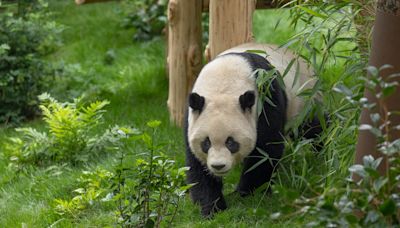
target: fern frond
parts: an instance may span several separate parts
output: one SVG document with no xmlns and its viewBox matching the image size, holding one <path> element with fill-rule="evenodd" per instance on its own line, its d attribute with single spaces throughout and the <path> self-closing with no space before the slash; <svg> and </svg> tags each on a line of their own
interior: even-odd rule
<svg viewBox="0 0 400 228">
<path fill-rule="evenodd" d="M 103 117 L 104 107 L 109 104 L 109 101 L 97 101 L 85 106 L 81 104 L 82 100 L 81 98 L 76 99 L 72 102 L 60 102 L 53 98 L 49 94 L 45 93 L 38 98 L 42 101 L 40 108 L 43 114 L 43 118 L 46 123 L 48 129 L 48 133 L 39 131 L 33 128 L 20 128 L 15 130 L 21 134 L 21 137 L 11 138 L 8 148 L 9 154 L 5 155 L 16 164 L 28 164 L 26 163 L 41 164 L 55 162 L 70 162 L 74 164 L 87 161 L 94 153 L 103 152 L 108 143 L 112 143 L 111 136 L 107 137 L 99 137 L 93 134 L 92 129 L 99 125 Z"/>
<path fill-rule="evenodd" d="M 109 104 L 109 101 L 105 100 L 103 101 L 97 101 L 93 103 L 89 104 L 89 106 L 85 107 L 82 108 L 82 112 L 80 116 L 81 120 L 86 123 L 90 125 L 98 121 L 102 118 L 102 114 L 106 111 L 102 109 Z"/>
</svg>

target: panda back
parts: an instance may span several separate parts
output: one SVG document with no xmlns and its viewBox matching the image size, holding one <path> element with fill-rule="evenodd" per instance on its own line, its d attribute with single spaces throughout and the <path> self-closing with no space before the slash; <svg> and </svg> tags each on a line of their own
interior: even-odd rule
<svg viewBox="0 0 400 228">
<path fill-rule="evenodd" d="M 292 66 L 284 78 L 285 88 L 286 95 L 288 100 L 287 115 L 289 119 L 297 115 L 302 109 L 304 105 L 304 100 L 297 95 L 303 91 L 303 90 L 308 89 L 313 87 L 315 83 L 315 78 L 313 78 L 313 71 L 304 60 L 298 58 Z M 255 43 L 246 43 L 227 50 L 219 55 L 224 55 L 230 53 L 238 53 L 245 52 L 249 50 L 260 50 L 266 52 L 268 61 L 282 74 L 286 69 L 292 60 L 296 58 L 296 57 L 290 50 L 281 48 L 275 45 Z M 265 54 L 261 53 L 261 56 L 265 57 Z M 298 70 L 298 75 L 296 79 L 296 72 Z"/>
</svg>

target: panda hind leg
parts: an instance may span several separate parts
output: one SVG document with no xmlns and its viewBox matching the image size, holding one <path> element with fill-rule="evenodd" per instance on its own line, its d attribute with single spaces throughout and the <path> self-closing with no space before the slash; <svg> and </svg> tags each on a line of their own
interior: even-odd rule
<svg viewBox="0 0 400 228">
<path fill-rule="evenodd" d="M 307 139 L 316 139 L 316 141 L 313 145 L 316 151 L 321 151 L 323 147 L 323 142 L 322 142 L 318 140 L 322 133 L 324 129 L 323 125 L 320 120 L 317 116 L 313 116 L 315 117 L 311 118 L 302 124 L 299 128 L 299 136 L 304 138 Z M 324 118 L 325 126 L 328 127 L 330 122 L 329 120 L 329 116 L 325 113 Z"/>
</svg>

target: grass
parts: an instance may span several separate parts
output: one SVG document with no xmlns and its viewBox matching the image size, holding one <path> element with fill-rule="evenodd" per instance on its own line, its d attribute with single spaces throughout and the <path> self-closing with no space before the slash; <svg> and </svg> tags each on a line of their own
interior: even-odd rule
<svg viewBox="0 0 400 228">
<path fill-rule="evenodd" d="M 75 83 L 79 87 L 93 90 L 90 99 L 108 99 L 111 103 L 107 108 L 104 126 L 128 125 L 140 128 L 149 120 L 157 119 L 163 122 L 157 136 L 159 141 L 168 143 L 169 156 L 177 160 L 180 165 L 184 165 L 184 150 L 182 130 L 170 124 L 166 103 L 167 97 L 167 78 L 165 74 L 165 41 L 158 38 L 149 42 L 140 43 L 132 41 L 132 31 L 121 29 L 120 24 L 122 15 L 120 2 L 112 2 L 77 6 L 71 1 L 53 1 L 49 5 L 54 14 L 55 20 L 65 26 L 63 37 L 64 43 L 59 50 L 47 59 L 54 63 L 75 64 L 83 72 L 81 80 Z M 53 213 L 53 199 L 58 198 L 69 198 L 76 186 L 76 180 L 83 170 L 99 167 L 111 168 L 115 158 L 111 155 L 98 159 L 83 167 L 61 168 L 56 176 L 54 171 L 43 169 L 34 169 L 27 174 L 16 176 L 7 169 L 7 162 L 0 158 L 0 227 L 18 227 L 26 225 L 30 227 L 43 227 L 53 225 L 57 227 L 88 227 L 113 226 L 115 222 L 112 210 L 105 206 L 88 210 L 76 219 L 62 219 Z M 230 193 L 233 191 L 238 179 L 240 166 L 226 178 L 224 191 L 230 209 L 216 215 L 213 220 L 205 220 L 200 217 L 199 209 L 187 196 L 181 206 L 174 227 L 247 227 L 251 226 L 264 227 L 285 227 L 289 226 L 300 227 L 305 223 L 296 219 L 282 220 L 277 221 L 269 219 L 270 213 L 276 210 L 281 201 L 278 195 L 264 196 L 261 192 L 252 197 L 242 198 Z M 331 138 L 332 143 L 319 155 L 308 153 L 309 149 L 293 144 L 293 148 L 287 152 L 287 158 L 283 163 L 287 168 L 278 173 L 278 180 L 284 185 L 305 191 L 308 173 L 316 173 L 317 183 L 328 182 L 335 177 L 335 172 L 341 172 L 346 169 L 353 147 L 348 145 L 354 144 L 354 129 L 345 130 L 338 125 L 331 127 L 326 137 L 335 137 L 342 134 L 337 140 Z M 282 44 L 296 32 L 288 24 L 288 13 L 284 10 L 257 11 L 254 17 L 254 33 L 258 41 Z M 7 137 L 15 135 L 14 129 L 2 128 L 0 132 L 0 150 L 4 149 Z M 328 89 L 334 84 L 338 69 L 332 69 L 326 76 Z M 114 63 L 110 65 L 104 64 L 105 55 L 108 50 L 113 50 L 116 57 Z M 40 128 L 44 128 L 43 122 L 38 120 L 23 125 Z M 342 100 L 331 96 L 333 109 L 341 105 Z M 325 164 L 331 164 L 329 170 L 319 167 L 321 160 Z M 60 79 L 54 86 L 60 86 L 65 79 Z M 276 30 L 274 29 L 278 19 L 282 20 Z M 53 94 L 58 97 L 64 97 L 60 94 Z M 350 125 L 352 120 L 346 122 Z"/>
</svg>

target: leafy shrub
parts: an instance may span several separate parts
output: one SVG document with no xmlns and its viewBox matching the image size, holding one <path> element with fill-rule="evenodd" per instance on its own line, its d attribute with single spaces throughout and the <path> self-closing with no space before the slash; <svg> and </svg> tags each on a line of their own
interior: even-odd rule
<svg viewBox="0 0 400 228">
<path fill-rule="evenodd" d="M 277 213 L 272 213 L 271 218 L 284 220 L 295 217 L 307 222 L 312 227 L 397 227 L 400 222 L 400 203 L 398 191 L 399 181 L 399 157 L 400 140 L 390 141 L 387 132 L 391 131 L 388 116 L 398 112 L 383 113 L 376 110 L 376 106 L 361 95 L 365 85 L 374 94 L 380 90 L 376 97 L 379 103 L 393 93 L 398 84 L 383 81 L 377 74 L 381 70 L 366 66 L 369 47 L 369 31 L 372 13 L 367 10 L 374 5 L 374 1 L 296 1 L 296 5 L 291 9 L 292 23 L 303 25 L 299 32 L 285 46 L 296 44 L 297 51 L 303 55 L 315 69 L 320 81 L 310 95 L 323 91 L 325 104 L 336 107 L 331 118 L 331 125 L 322 136 L 324 147 L 319 155 L 310 157 L 306 152 L 309 145 L 308 141 L 289 142 L 289 151 L 281 161 L 280 171 L 277 175 L 279 185 L 275 187 L 276 192 L 285 202 Z M 365 156 L 362 164 L 353 165 L 357 129 L 371 131 L 379 141 L 377 148 L 389 161 L 390 167 L 385 176 L 380 175 L 377 169 L 382 159 Z M 358 126 L 360 108 L 370 108 L 373 124 Z M 329 83 L 329 77 L 333 67 L 335 71 L 335 80 Z M 349 178 L 349 174 L 361 176 L 360 182 Z M 368 70 L 372 76 L 366 80 L 360 80 Z M 344 70 L 337 70 L 337 64 L 344 64 Z M 392 78 L 399 76 L 394 74 Z"/>
<path fill-rule="evenodd" d="M 181 199 L 192 185 L 185 185 L 185 177 L 186 167 L 180 168 L 177 167 L 174 160 L 169 159 L 161 152 L 162 148 L 162 144 L 155 143 L 156 129 L 160 123 L 159 121 L 151 121 L 146 124 L 152 131 L 150 135 L 145 132 L 141 132 L 136 129 L 125 127 L 115 127 L 107 132 L 104 136 L 110 140 L 112 147 L 118 155 L 117 162 L 114 173 L 102 169 L 98 169 L 93 172 L 85 172 L 80 179 L 80 184 L 78 188 L 73 191 L 75 195 L 71 200 L 55 199 L 55 211 L 64 217 L 69 217 L 76 218 L 87 208 L 100 202 L 111 204 L 116 213 L 117 223 L 123 227 L 159 227 L 163 224 L 171 224 L 175 217 Z M 143 143 L 146 150 L 138 154 Z M 138 145 L 138 141 L 143 142 Z"/>
<path fill-rule="evenodd" d="M 135 28 L 134 40 L 149 40 L 156 36 L 161 35 L 164 28 L 165 28 L 167 20 L 166 14 L 167 4 L 167 0 L 145 0 L 141 1 L 131 0 L 127 0 L 127 7 L 131 10 L 126 17 L 123 22 L 123 26 L 126 28 Z"/>
<path fill-rule="evenodd" d="M 43 104 L 40 107 L 44 116 L 43 118 L 49 131 L 47 132 L 41 132 L 32 128 L 17 128 L 16 131 L 22 134 L 18 137 L 12 137 L 8 143 L 6 152 L 11 164 L 19 168 L 23 168 L 23 166 L 31 164 L 36 165 L 45 165 L 55 162 L 68 162 L 75 164 L 87 161 L 89 157 L 98 154 L 99 150 L 104 149 L 105 144 L 104 142 L 110 139 L 104 136 L 93 136 L 92 130 L 101 124 L 104 112 L 103 107 L 110 103 L 107 101 L 98 101 L 85 106 L 82 104 L 80 99 L 76 99 L 71 103 L 60 103 L 48 94 L 42 94 L 39 98 Z"/>
<path fill-rule="evenodd" d="M 170 226 L 177 212 L 180 200 L 191 186 L 185 184 L 185 174 L 187 167 L 181 168 L 177 168 L 174 160 L 168 159 L 162 152 L 162 144 L 157 144 L 154 140 L 156 134 L 156 130 L 160 123 L 159 121 L 151 121 L 146 124 L 152 131 L 150 135 L 145 132 L 141 133 L 136 130 L 128 129 L 117 131 L 121 136 L 125 138 L 126 142 L 130 142 L 140 140 L 145 144 L 146 152 L 140 153 L 133 166 L 129 163 L 127 166 L 125 163 L 128 157 L 132 156 L 132 152 L 126 147 L 127 143 L 121 144 L 117 148 L 119 155 L 119 160 L 112 183 L 112 189 L 115 194 L 112 200 L 116 203 L 117 211 L 118 223 L 125 227 L 160 227 L 161 223 L 166 221 Z"/>
<path fill-rule="evenodd" d="M 12 11 L 13 12 L 19 17 L 23 17 L 33 12 L 37 12 L 47 8 L 47 3 L 43 0 L 2 0 L 1 5 L 2 7 L 7 8 L 8 11 Z"/>
<path fill-rule="evenodd" d="M 382 157 L 374 159 L 371 155 L 364 156 L 363 160 L 363 164 L 356 164 L 351 166 L 348 170 L 351 174 L 360 176 L 360 181 L 354 181 L 351 177 L 327 189 L 319 187 L 315 188 L 311 197 L 298 197 L 298 194 L 289 193 L 290 189 L 280 188 L 280 195 L 291 195 L 286 205 L 281 209 L 288 212 L 288 208 L 296 208 L 295 214 L 300 215 L 304 218 L 308 215 L 312 215 L 316 220 L 307 225 L 312 226 L 343 227 L 391 227 L 400 225 L 400 195 L 398 189 L 400 185 L 400 138 L 393 141 L 389 138 L 389 132 L 398 129 L 398 126 L 392 126 L 389 120 L 389 116 L 394 114 L 387 111 L 382 112 L 376 108 L 376 103 L 372 103 L 365 98 L 355 100 L 352 96 L 348 96 L 348 89 L 345 89 L 347 97 L 352 103 L 357 103 L 361 107 L 370 109 L 372 124 L 364 124 L 359 127 L 360 130 L 369 130 L 378 140 L 377 148 L 387 159 L 390 165 L 385 175 L 381 175 L 378 171 L 378 167 L 382 160 Z M 372 67 L 367 67 L 372 78 L 368 78 L 366 86 L 375 95 L 376 101 L 383 105 L 382 110 L 388 110 L 383 101 L 393 94 L 398 86 L 396 82 L 388 82 L 384 80 L 378 75 L 380 71 L 389 66 L 384 66 L 379 69 Z M 285 217 L 280 213 L 272 215 L 274 218 Z M 399 74 L 394 74 L 388 78 L 399 77 Z M 376 94 L 377 88 L 382 92 Z"/>
<path fill-rule="evenodd" d="M 302 58 L 308 62 L 314 71 L 317 81 L 312 89 L 299 94 L 305 101 L 305 106 L 300 114 L 299 118 L 289 121 L 290 126 L 297 126 L 304 118 L 305 114 L 318 117 L 322 122 L 325 113 L 329 113 L 329 125 L 318 140 L 322 147 L 320 153 L 313 155 L 310 151 L 309 143 L 305 141 L 289 140 L 284 156 L 279 162 L 279 171 L 276 175 L 279 183 L 285 187 L 289 186 L 297 191 L 306 193 L 319 187 L 328 188 L 347 176 L 347 169 L 353 162 L 353 154 L 355 147 L 360 110 L 356 103 L 348 101 L 347 97 L 357 100 L 363 96 L 363 81 L 360 80 L 365 71 L 369 42 L 368 37 L 365 33 L 360 33 L 359 25 L 368 25 L 372 20 L 366 16 L 359 18 L 373 1 L 347 1 L 315 1 L 301 0 L 289 2 L 291 23 L 297 27 L 297 33 L 283 46 L 293 48 Z M 296 64 L 289 64 L 289 68 L 295 68 Z M 343 93 L 339 94 L 335 92 L 343 89 Z"/>
<path fill-rule="evenodd" d="M 107 190 L 108 185 L 109 187 L 109 182 L 113 176 L 112 172 L 99 168 L 94 171 L 84 171 L 80 178 L 78 180 L 80 187 L 73 191 L 75 195 L 71 200 L 56 199 L 54 200 L 56 213 L 62 216 L 66 216 L 74 218 L 78 216 L 80 212 L 89 207 L 95 205 L 99 204 L 101 199 L 106 196 Z"/>
<path fill-rule="evenodd" d="M 46 9 L 47 7 L 47 3 L 43 0 L 17 0 L 17 10 L 18 16 L 25 16 L 29 14 L 29 13 L 41 11 Z"/>
<path fill-rule="evenodd" d="M 321 80 L 317 85 L 317 91 L 325 92 L 325 95 L 331 96 L 330 92 L 337 82 L 354 83 L 355 76 L 364 74 L 368 59 L 370 43 L 370 28 L 372 28 L 375 1 L 371 0 L 361 1 L 315 1 L 302 0 L 290 2 L 291 23 L 295 26 L 299 25 L 297 34 L 292 37 L 284 46 L 291 46 L 307 60 L 313 68 L 317 77 L 326 79 L 333 70 L 335 75 L 334 80 Z M 351 89 L 361 94 L 362 88 L 361 83 L 359 86 Z M 338 64 L 343 65 L 343 68 L 337 68 Z"/>
<path fill-rule="evenodd" d="M 0 14 L 0 123 L 17 122 L 26 118 L 31 118 L 37 114 L 38 95 L 44 92 L 48 87 L 53 75 L 52 67 L 42 58 L 53 51 L 58 41 L 57 37 L 62 28 L 51 21 L 43 14 L 39 12 L 31 12 L 18 17 L 10 13 L 6 13 Z"/>
</svg>

